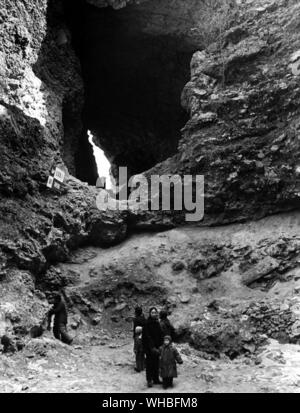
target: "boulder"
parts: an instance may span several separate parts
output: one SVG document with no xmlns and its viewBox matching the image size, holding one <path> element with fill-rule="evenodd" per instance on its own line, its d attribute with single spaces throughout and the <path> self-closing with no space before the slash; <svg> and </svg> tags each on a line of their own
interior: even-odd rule
<svg viewBox="0 0 300 413">
<path fill-rule="evenodd" d="M 243 274 L 242 278 L 242 282 L 246 285 L 249 285 L 254 282 L 271 273 L 277 269 L 279 268 L 279 262 L 275 259 L 271 257 L 267 256 L 258 262 L 255 266 L 251 268 Z"/>
</svg>

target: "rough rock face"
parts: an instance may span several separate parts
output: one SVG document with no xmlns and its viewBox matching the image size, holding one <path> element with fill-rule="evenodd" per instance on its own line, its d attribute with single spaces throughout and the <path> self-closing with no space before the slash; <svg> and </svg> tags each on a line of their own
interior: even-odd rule
<svg viewBox="0 0 300 413">
<path fill-rule="evenodd" d="M 267 214 L 299 207 L 300 180 L 299 169 L 300 142 L 299 137 L 299 75 L 293 64 L 297 63 L 300 40 L 296 19 L 300 5 L 294 1 L 252 1 L 243 3 L 237 10 L 237 25 L 224 34 L 224 42 L 220 51 L 219 45 L 211 45 L 207 50 L 195 52 L 191 64 L 191 79 L 184 89 L 182 96 L 182 104 L 190 112 L 190 119 L 182 131 L 183 135 L 178 148 L 178 154 L 149 171 L 149 175 L 157 173 L 201 174 L 205 175 L 206 187 L 205 206 L 206 214 L 204 222 L 223 223 L 263 216 Z"/>
<path fill-rule="evenodd" d="M 1 87 L 0 91 L 1 107 L 1 163 L 2 167 L 0 179 L 1 193 L 8 195 L 22 195 L 36 190 L 48 172 L 52 163 L 64 159 L 71 173 L 75 174 L 74 154 L 81 131 L 81 115 L 83 99 L 83 89 L 78 62 L 70 45 L 70 35 L 62 19 L 62 12 L 59 2 L 40 1 L 38 8 L 31 0 L 16 4 L 6 0 L 1 10 L 1 54 L 0 65 Z M 72 119 L 72 125 L 66 123 L 63 114 Z"/>
<path fill-rule="evenodd" d="M 0 169 L 0 245 L 1 267 L 5 278 L 5 268 L 15 266 L 38 274 L 44 271 L 49 263 L 65 260 L 69 250 L 85 242 L 101 245 L 108 245 L 124 238 L 127 227 L 117 214 L 101 214 L 95 207 L 96 193 L 94 189 L 69 176 L 63 188 L 56 193 L 45 188 L 51 165 L 65 162 L 70 172 L 75 175 L 76 169 L 75 155 L 82 130 L 81 114 L 83 101 L 83 86 L 81 78 L 79 64 L 70 43 L 70 34 L 64 23 L 62 6 L 60 2 L 42 1 L 38 5 L 29 0 L 17 4 L 13 1 L 5 0 L 0 15 L 1 32 L 0 37 Z"/>
<path fill-rule="evenodd" d="M 2 337 L 5 333 L 15 345 L 19 342 L 15 342 L 15 337 L 23 337 L 28 334 L 31 327 L 35 324 L 40 324 L 44 317 L 47 309 L 47 305 L 44 300 L 44 295 L 35 289 L 35 280 L 31 273 L 27 271 L 11 270 L 6 279 L 1 282 L 0 296 L 1 300 L 0 309 L 0 337 Z M 20 295 L 22 296 L 22 300 L 20 299 Z"/>
<path fill-rule="evenodd" d="M 13 200 L 2 201 L 1 207 L 6 214 L 1 223 L 3 230 L 0 242 L 0 247 L 3 254 L 3 266 L 17 265 L 19 268 L 31 271 L 35 274 L 43 273 L 49 264 L 65 261 L 71 251 L 79 246 L 87 244 L 102 246 L 110 246 L 123 240 L 127 233 L 127 227 L 124 217 L 117 213 L 100 213 L 97 209 L 95 204 L 96 192 L 87 186 L 72 180 L 68 184 L 65 194 L 49 194 L 35 198 L 29 196 L 21 205 Z"/>
<path fill-rule="evenodd" d="M 283 302 L 280 299 L 272 301 L 267 299 L 260 301 L 254 301 L 242 308 L 239 306 L 223 306 L 222 302 L 214 301 L 206 308 L 198 319 L 192 322 L 188 330 L 189 334 L 188 339 L 191 345 L 197 349 L 217 356 L 221 353 L 225 353 L 232 358 L 242 354 L 252 354 L 256 352 L 260 346 L 264 344 L 267 338 L 272 338 L 277 340 L 282 343 L 292 343 L 299 344 L 299 324 L 298 320 L 299 308 L 298 298 L 291 298 Z"/>
</svg>

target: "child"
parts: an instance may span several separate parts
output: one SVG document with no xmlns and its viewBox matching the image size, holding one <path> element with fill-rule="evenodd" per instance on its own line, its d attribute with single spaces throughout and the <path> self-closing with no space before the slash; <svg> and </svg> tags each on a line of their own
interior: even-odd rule
<svg viewBox="0 0 300 413">
<path fill-rule="evenodd" d="M 139 372 L 143 371 L 145 366 L 145 356 L 142 341 L 142 332 L 143 328 L 141 326 L 137 326 L 135 329 L 134 346 L 134 351 L 136 358 L 136 366 L 135 371 Z"/>
<path fill-rule="evenodd" d="M 178 351 L 172 343 L 172 340 L 170 336 L 165 336 L 163 345 L 160 349 L 160 374 L 163 380 L 163 388 L 166 389 L 169 387 L 173 387 L 173 378 L 177 376 L 177 368 L 176 363 L 182 364 L 183 362 L 181 357 Z"/>
</svg>

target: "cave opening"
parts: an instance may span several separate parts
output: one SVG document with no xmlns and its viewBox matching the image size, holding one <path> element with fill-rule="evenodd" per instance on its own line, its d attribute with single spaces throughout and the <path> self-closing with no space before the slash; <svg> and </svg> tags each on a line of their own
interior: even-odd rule
<svg viewBox="0 0 300 413">
<path fill-rule="evenodd" d="M 117 176 L 117 166 L 127 166 L 129 176 L 145 171 L 175 153 L 180 137 L 180 131 L 189 117 L 181 107 L 180 98 L 184 86 L 189 79 L 191 57 L 197 47 L 189 42 L 178 29 L 181 13 L 168 7 L 169 0 L 164 0 L 164 12 L 169 20 L 169 27 L 158 13 L 161 0 L 146 2 L 137 5 L 133 4 L 117 11 L 110 7 L 100 8 L 90 4 L 85 0 L 76 1 L 65 0 L 65 15 L 72 34 L 73 45 L 80 60 L 85 91 L 85 102 L 83 116 L 85 135 L 79 144 L 76 159 L 76 173 L 78 178 L 94 184 L 95 182 L 87 168 L 93 152 L 88 140 L 87 129 L 93 134 L 95 143 L 104 151 L 107 158 L 111 160 L 113 176 Z"/>
<path fill-rule="evenodd" d="M 98 179 L 97 183 L 99 179 L 104 179 L 104 183 L 100 185 L 104 187 L 107 189 L 111 189 L 114 184 L 113 178 L 111 172 L 111 166 L 112 166 L 110 161 L 106 156 L 103 150 L 98 146 L 94 143 L 94 137 L 90 131 L 88 131 L 88 138 L 89 142 L 93 149 L 93 155 L 95 158 L 95 163 L 96 161 Z"/>
</svg>

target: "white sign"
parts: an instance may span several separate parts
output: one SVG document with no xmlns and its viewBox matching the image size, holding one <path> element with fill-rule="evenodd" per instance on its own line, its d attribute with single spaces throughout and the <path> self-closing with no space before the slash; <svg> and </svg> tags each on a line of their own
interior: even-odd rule
<svg viewBox="0 0 300 413">
<path fill-rule="evenodd" d="M 52 188 L 54 179 L 52 178 L 54 177 L 50 176 L 48 177 L 47 186 L 48 188 Z"/>
<path fill-rule="evenodd" d="M 65 172 L 61 169 L 57 167 L 54 174 L 54 177 L 57 181 L 62 182 L 64 181 L 65 176 Z"/>
</svg>

